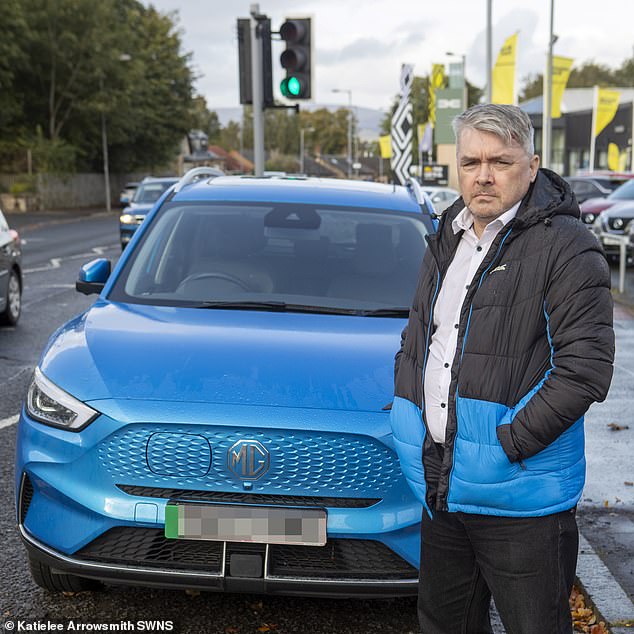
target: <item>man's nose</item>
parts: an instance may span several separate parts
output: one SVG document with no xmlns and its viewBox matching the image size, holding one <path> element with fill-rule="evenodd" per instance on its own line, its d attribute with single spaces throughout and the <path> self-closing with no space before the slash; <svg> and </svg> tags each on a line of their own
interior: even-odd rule
<svg viewBox="0 0 634 634">
<path fill-rule="evenodd" d="M 492 180 L 492 171 L 490 167 L 488 162 L 482 161 L 479 166 L 478 174 L 477 175 L 477 179 L 478 183 L 490 183 Z"/>
</svg>

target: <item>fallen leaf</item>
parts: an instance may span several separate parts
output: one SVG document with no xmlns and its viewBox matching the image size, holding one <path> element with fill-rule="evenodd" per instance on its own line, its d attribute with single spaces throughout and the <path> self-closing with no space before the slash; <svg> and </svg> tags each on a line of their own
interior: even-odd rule
<svg viewBox="0 0 634 634">
<path fill-rule="evenodd" d="M 624 425 L 620 425 L 616 423 L 609 423 L 607 426 L 613 431 L 617 431 L 628 430 L 630 426 Z"/>
<path fill-rule="evenodd" d="M 193 589 L 185 589 L 185 594 L 186 594 L 193 597 L 200 596 L 201 592 L 201 591 Z"/>
<path fill-rule="evenodd" d="M 607 500 L 605 500 L 603 504 L 603 505 L 605 508 L 609 507 L 609 501 Z"/>
<path fill-rule="evenodd" d="M 233 626 L 229 626 L 225 628 L 225 634 L 238 634 L 240 631 L 240 629 L 236 627 Z"/>
<path fill-rule="evenodd" d="M 624 481 L 624 485 L 629 486 L 634 486 L 634 482 L 628 481 Z"/>
</svg>

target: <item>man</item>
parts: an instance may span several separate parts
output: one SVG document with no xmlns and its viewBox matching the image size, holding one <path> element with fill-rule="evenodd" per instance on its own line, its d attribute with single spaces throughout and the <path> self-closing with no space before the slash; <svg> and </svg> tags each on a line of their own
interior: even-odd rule
<svg viewBox="0 0 634 634">
<path fill-rule="evenodd" d="M 517 107 L 487 104 L 472 107 L 456 118 L 457 164 L 462 197 L 442 215 L 437 234 L 430 237 L 408 323 L 396 361 L 395 394 L 391 417 L 395 443 L 408 482 L 424 505 L 420 570 L 419 619 L 423 634 L 458 634 L 492 632 L 488 616 L 491 593 L 508 634 L 555 634 L 572 632 L 568 600 L 575 574 L 578 539 L 575 511 L 585 479 L 583 416 L 592 402 L 604 400 L 611 380 L 614 345 L 609 270 L 597 240 L 579 221 L 579 208 L 567 184 L 553 172 L 539 168 L 539 157 L 534 154 L 533 130 L 528 116 Z"/>
</svg>

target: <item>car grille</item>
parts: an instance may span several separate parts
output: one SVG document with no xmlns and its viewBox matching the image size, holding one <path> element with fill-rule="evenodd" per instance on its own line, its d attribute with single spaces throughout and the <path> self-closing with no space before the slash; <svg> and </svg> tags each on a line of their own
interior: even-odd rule
<svg viewBox="0 0 634 634">
<path fill-rule="evenodd" d="M 382 501 L 378 498 L 355 498 L 311 496 L 274 495 L 231 492 L 203 491 L 197 490 L 134 486 L 121 484 L 117 484 L 118 488 L 127 494 L 144 497 L 225 503 L 314 507 L 322 508 L 326 507 L 333 508 L 367 508 Z"/>
<path fill-rule="evenodd" d="M 227 463 L 228 450 L 239 440 L 247 438 L 259 441 L 270 453 L 270 469 L 252 484 L 262 492 L 341 497 L 380 497 L 393 487 L 402 485 L 402 477 L 397 457 L 393 451 L 374 438 L 340 433 L 244 429 L 198 426 L 176 426 L 139 424 L 129 426 L 110 436 L 99 447 L 99 462 L 118 482 L 142 486 L 219 491 L 243 491 L 243 482 L 229 470 Z"/>
<path fill-rule="evenodd" d="M 73 556 L 77 559 L 119 565 L 131 565 L 147 567 L 159 567 L 164 570 L 203 570 L 207 573 L 222 575 L 224 558 L 229 561 L 233 553 L 247 551 L 261 554 L 264 562 L 266 555 L 267 545 L 226 543 L 222 542 L 166 539 L 161 529 L 118 527 L 111 529 L 84 547 Z M 381 542 L 371 540 L 332 539 L 323 547 L 268 545 L 268 576 L 273 578 L 331 580 L 387 580 L 416 579 L 418 571 Z"/>
<path fill-rule="evenodd" d="M 24 474 L 20 493 L 19 512 L 20 523 L 23 523 L 25 519 L 34 495 L 34 491 L 32 483 L 28 475 Z"/>
</svg>

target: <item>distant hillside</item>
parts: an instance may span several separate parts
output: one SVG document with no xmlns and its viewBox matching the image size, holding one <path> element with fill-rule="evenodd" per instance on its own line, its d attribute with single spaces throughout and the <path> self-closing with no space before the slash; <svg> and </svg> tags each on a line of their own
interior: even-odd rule
<svg viewBox="0 0 634 634">
<path fill-rule="evenodd" d="M 376 140 L 380 135 L 380 126 L 385 114 L 382 110 L 353 106 L 357 118 L 359 123 L 359 135 L 362 140 Z M 221 124 L 224 128 L 231 121 L 240 122 L 242 115 L 242 107 L 236 107 L 234 108 L 218 108 L 214 110 L 218 115 Z M 340 105 L 307 103 L 300 106 L 303 109 L 311 111 L 324 107 L 332 111 L 346 106 Z"/>
</svg>

